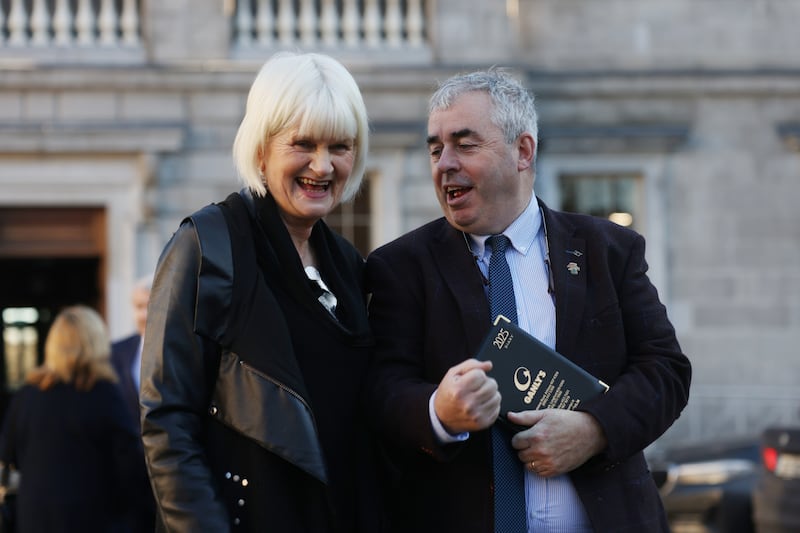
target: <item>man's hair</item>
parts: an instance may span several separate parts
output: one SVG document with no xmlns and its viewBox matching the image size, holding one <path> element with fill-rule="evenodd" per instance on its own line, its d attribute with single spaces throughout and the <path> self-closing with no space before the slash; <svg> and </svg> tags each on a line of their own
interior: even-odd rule
<svg viewBox="0 0 800 533">
<path fill-rule="evenodd" d="M 301 136 L 354 139 L 354 166 L 343 191 L 342 202 L 351 199 L 359 189 L 365 169 L 368 146 L 368 123 L 366 107 L 359 89 L 353 77 L 341 63 L 327 55 L 311 53 L 278 52 L 262 66 L 249 91 L 245 114 L 239 127 L 233 146 L 233 159 L 240 178 L 256 195 L 264 195 L 266 191 L 259 168 L 259 150 L 263 150 L 274 136 L 290 128 L 296 128 Z"/>
<path fill-rule="evenodd" d="M 484 71 L 479 71 L 454 76 L 441 83 L 429 100 L 429 114 L 449 108 L 457 98 L 466 93 L 478 91 L 487 93 L 491 99 L 493 106 L 490 118 L 493 124 L 500 128 L 507 143 L 511 143 L 524 132 L 530 133 L 536 142 L 536 148 L 538 148 L 538 127 L 533 95 L 524 87 L 520 81 L 498 68 L 494 67 Z"/>
</svg>

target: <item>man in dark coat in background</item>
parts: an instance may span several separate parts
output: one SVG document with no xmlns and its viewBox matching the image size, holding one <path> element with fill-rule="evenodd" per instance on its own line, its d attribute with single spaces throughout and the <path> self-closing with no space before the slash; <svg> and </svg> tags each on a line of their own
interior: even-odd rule
<svg viewBox="0 0 800 533">
<path fill-rule="evenodd" d="M 149 275 L 139 279 L 135 284 L 131 298 L 136 326 L 136 332 L 113 343 L 111 357 L 113 367 L 119 378 L 119 386 L 127 408 L 136 424 L 137 432 L 140 432 L 139 379 L 141 361 L 141 353 L 147 316 L 147 309 L 153 277 Z M 153 532 L 155 523 L 155 504 L 148 478 L 145 474 L 144 478 L 148 483 L 141 488 L 142 498 L 142 504 L 132 513 L 129 523 L 131 533 Z M 146 470 L 143 456 L 142 458 L 142 468 Z"/>
</svg>

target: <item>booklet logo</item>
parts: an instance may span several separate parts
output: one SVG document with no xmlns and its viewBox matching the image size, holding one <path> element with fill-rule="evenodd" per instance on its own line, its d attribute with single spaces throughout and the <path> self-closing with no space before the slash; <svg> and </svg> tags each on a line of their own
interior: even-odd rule
<svg viewBox="0 0 800 533">
<path fill-rule="evenodd" d="M 513 378 L 515 387 L 521 392 L 527 392 L 523 401 L 526 404 L 530 404 L 544 380 L 547 374 L 543 370 L 539 370 L 535 378 L 532 378 L 532 373 L 527 367 L 519 367 L 515 370 Z"/>
</svg>

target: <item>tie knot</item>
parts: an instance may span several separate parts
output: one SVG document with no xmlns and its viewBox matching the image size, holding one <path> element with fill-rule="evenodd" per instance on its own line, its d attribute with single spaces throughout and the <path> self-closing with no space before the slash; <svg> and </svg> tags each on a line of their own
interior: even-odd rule
<svg viewBox="0 0 800 533">
<path fill-rule="evenodd" d="M 502 234 L 498 234 L 490 236 L 487 240 L 487 242 L 492 248 L 492 252 L 504 253 L 507 247 L 510 243 L 510 239 L 506 236 Z"/>
</svg>

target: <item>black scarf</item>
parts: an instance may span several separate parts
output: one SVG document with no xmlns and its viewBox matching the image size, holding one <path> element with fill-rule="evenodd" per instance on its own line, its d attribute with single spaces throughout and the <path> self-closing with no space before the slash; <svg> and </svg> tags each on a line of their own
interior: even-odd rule
<svg viewBox="0 0 800 533">
<path fill-rule="evenodd" d="M 299 255 L 293 243 L 273 197 L 268 193 L 262 197 L 253 197 L 257 222 L 254 229 L 254 237 L 257 260 L 267 282 L 273 290 L 283 290 L 309 310 L 328 321 L 334 322 L 345 333 L 354 337 L 368 337 L 368 323 L 365 311 L 365 300 L 363 288 L 363 260 L 353 246 L 331 230 L 321 219 L 313 226 L 309 242 L 315 253 L 323 279 L 337 298 L 338 302 L 336 312 L 338 321 L 333 318 L 317 299 L 318 295 L 305 272 Z"/>
</svg>

